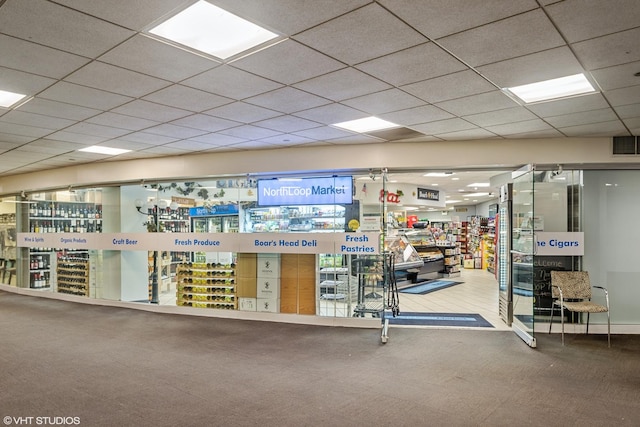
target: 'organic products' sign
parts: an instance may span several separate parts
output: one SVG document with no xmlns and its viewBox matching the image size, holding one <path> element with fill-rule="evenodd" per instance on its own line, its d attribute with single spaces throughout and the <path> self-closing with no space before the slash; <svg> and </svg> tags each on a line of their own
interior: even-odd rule
<svg viewBox="0 0 640 427">
<path fill-rule="evenodd" d="M 280 179 L 258 180 L 258 206 L 264 206 L 318 205 L 335 204 L 352 204 L 352 177 L 347 177 L 308 178 L 300 179 Z"/>
</svg>

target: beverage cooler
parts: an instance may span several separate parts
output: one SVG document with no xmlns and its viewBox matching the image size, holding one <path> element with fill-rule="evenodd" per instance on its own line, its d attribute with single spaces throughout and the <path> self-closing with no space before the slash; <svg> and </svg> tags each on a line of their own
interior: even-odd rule
<svg viewBox="0 0 640 427">
<path fill-rule="evenodd" d="M 513 317 L 513 294 L 511 272 L 512 227 L 511 221 L 512 209 L 512 184 L 506 184 L 500 188 L 500 201 L 495 221 L 497 238 L 496 253 L 496 273 L 499 291 L 499 315 L 504 320 L 507 325 L 511 325 Z"/>
<path fill-rule="evenodd" d="M 192 232 L 197 233 L 235 233 L 239 232 L 239 210 L 237 204 L 226 204 L 207 207 L 196 207 L 190 209 L 191 227 Z M 193 253 L 193 261 L 199 263 L 217 263 L 225 265 L 234 263 L 235 254 L 228 252 L 202 252 L 198 251 Z"/>
</svg>

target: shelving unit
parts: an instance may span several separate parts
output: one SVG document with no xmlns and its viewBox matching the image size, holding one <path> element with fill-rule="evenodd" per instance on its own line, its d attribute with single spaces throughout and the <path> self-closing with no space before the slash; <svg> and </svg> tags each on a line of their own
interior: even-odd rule
<svg viewBox="0 0 640 427">
<path fill-rule="evenodd" d="M 159 231 L 164 232 L 181 232 L 186 233 L 190 232 L 190 225 L 189 208 L 184 207 L 180 207 L 174 210 L 170 209 L 159 209 L 158 215 Z"/>
<path fill-rule="evenodd" d="M 102 204 L 93 202 L 82 201 L 35 200 L 29 204 L 28 213 L 28 226 L 30 233 L 102 233 Z M 83 259 L 87 258 L 88 250 L 69 250 L 59 251 L 54 248 L 29 248 L 29 287 L 35 289 L 51 288 L 52 276 L 52 265 L 56 256 L 62 254 L 61 259 L 68 257 Z"/>
<path fill-rule="evenodd" d="M 236 310 L 238 306 L 236 275 L 236 264 L 225 265 L 206 263 L 182 263 L 177 266 L 177 306 L 183 306 Z"/>
<path fill-rule="evenodd" d="M 58 259 L 56 268 L 57 292 L 62 293 L 88 297 L 90 293 L 90 276 L 89 259 L 84 257 L 65 256 Z"/>
<path fill-rule="evenodd" d="M 256 232 L 315 232 L 344 230 L 345 226 L 345 207 L 337 205 L 317 205 L 315 206 L 297 206 L 283 207 L 253 208 L 249 209 L 249 219 L 251 231 Z"/>
<path fill-rule="evenodd" d="M 443 277 L 456 277 L 460 276 L 460 248 L 456 245 L 446 245 L 448 246 L 438 245 L 439 249 L 441 250 L 444 257 L 444 265 L 443 269 L 440 274 Z"/>
</svg>

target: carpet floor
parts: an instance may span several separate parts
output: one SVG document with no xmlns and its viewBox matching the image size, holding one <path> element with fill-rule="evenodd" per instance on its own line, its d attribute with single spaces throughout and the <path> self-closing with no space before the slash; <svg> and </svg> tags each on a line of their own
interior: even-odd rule
<svg viewBox="0 0 640 427">
<path fill-rule="evenodd" d="M 151 313 L 124 308 L 95 306 L 0 292 L 0 413 L 6 425 L 28 424 L 18 417 L 31 417 L 34 425 L 39 417 L 63 417 L 81 426 L 445 426 L 635 426 L 640 425 L 640 335 L 613 335 L 611 349 L 607 348 L 605 335 L 568 335 L 566 346 L 561 346 L 559 334 L 538 334 L 538 348 L 530 349 L 514 333 L 481 328 L 470 330 L 390 327 L 388 344 L 380 344 L 379 329 L 340 328 Z"/>
</svg>

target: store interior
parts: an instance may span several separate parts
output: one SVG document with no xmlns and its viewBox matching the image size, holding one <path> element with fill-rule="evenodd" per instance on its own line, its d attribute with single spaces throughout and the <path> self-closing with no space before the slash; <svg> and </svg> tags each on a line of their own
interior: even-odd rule
<svg viewBox="0 0 640 427">
<path fill-rule="evenodd" d="M 159 232 L 171 233 L 341 233 L 354 230 L 353 219 L 360 231 L 386 230 L 385 249 L 397 252 L 394 278 L 399 289 L 400 310 L 407 312 L 479 313 L 497 328 L 506 327 L 497 314 L 498 297 L 494 260 L 494 216 L 496 212 L 496 178 L 504 175 L 505 171 L 416 171 L 397 173 L 372 170 L 353 177 L 353 203 L 349 205 L 258 206 L 256 200 L 257 179 L 216 179 L 199 181 L 142 183 L 112 187 L 65 190 L 31 194 L 24 203 L 2 203 L 5 210 L 17 207 L 22 212 L 6 214 L 5 229 L 18 217 L 16 230 L 37 233 Z M 164 305 L 250 310 L 260 302 L 260 284 L 256 301 L 241 297 L 241 272 L 234 269 L 240 254 L 224 252 L 122 251 L 117 256 L 121 277 L 127 277 L 117 288 L 110 286 L 114 255 L 109 251 L 29 248 L 28 264 L 20 275 L 16 265 L 4 267 L 4 283 L 17 284 L 19 277 L 26 277 L 31 289 L 97 298 Z M 342 254 L 317 254 L 315 261 L 317 271 L 314 315 L 335 317 L 366 316 L 376 315 L 368 310 L 357 311 L 363 299 L 357 294 L 362 287 L 354 284 L 356 257 Z M 215 294 L 203 296 L 194 284 L 216 282 Z M 3 249 L 4 259 L 15 259 L 15 242 L 8 238 Z M 444 282 L 441 288 L 413 292 L 420 284 Z M 276 313 L 283 303 L 271 303 L 271 309 Z M 207 265 L 207 270 L 198 272 L 194 265 Z M 152 276 L 156 283 L 156 294 L 152 295 Z M 375 295 L 379 290 L 374 286 L 367 295 Z M 4 235 L 15 234 L 15 230 L 4 230 Z M 205 280 L 192 275 L 215 278 Z"/>
</svg>

